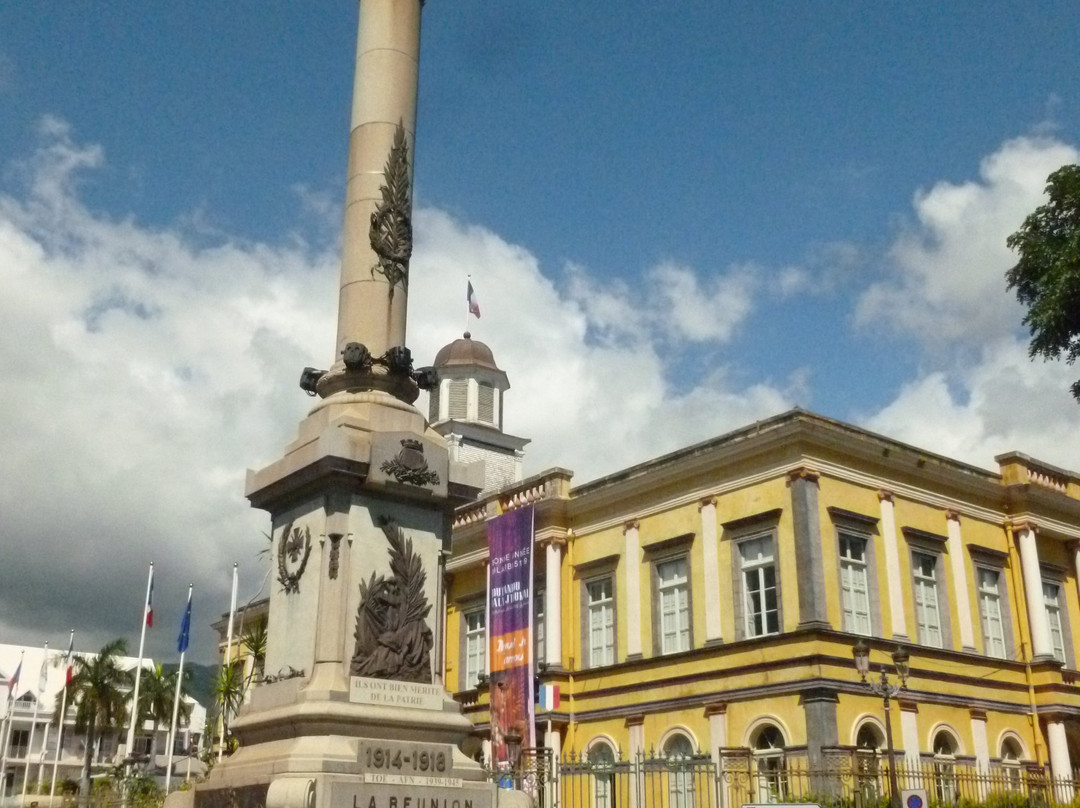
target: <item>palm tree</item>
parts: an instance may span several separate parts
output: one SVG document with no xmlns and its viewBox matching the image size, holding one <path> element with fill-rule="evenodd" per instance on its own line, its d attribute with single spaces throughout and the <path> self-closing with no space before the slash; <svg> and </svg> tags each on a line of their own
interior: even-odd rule
<svg viewBox="0 0 1080 808">
<path fill-rule="evenodd" d="M 153 669 L 144 672 L 140 685 L 140 722 L 150 719 L 153 723 L 153 733 L 151 737 L 150 756 L 151 767 L 156 764 L 158 732 L 161 724 L 171 725 L 176 686 L 177 671 L 164 672 L 160 664 Z M 182 693 L 178 714 L 178 721 L 186 719 L 190 713 L 190 706 L 184 702 Z"/>
<path fill-rule="evenodd" d="M 227 753 L 232 753 L 227 742 L 231 720 L 243 702 L 245 691 L 245 683 L 242 670 L 242 664 L 223 664 L 220 668 L 214 691 L 216 705 L 221 722 L 222 732 L 220 741 Z"/>
<path fill-rule="evenodd" d="M 68 704 L 75 704 L 75 728 L 85 736 L 85 750 L 79 788 L 79 806 L 88 806 L 90 794 L 90 778 L 93 752 L 98 732 L 103 729 L 121 726 L 126 718 L 126 706 L 134 678 L 132 672 L 124 670 L 119 666 L 119 657 L 126 655 L 127 648 L 124 639 L 116 639 L 105 645 L 97 654 L 74 658 L 74 674 L 68 686 Z"/>
<path fill-rule="evenodd" d="M 241 648 L 245 648 L 247 653 L 252 659 L 252 665 L 245 686 L 245 690 L 254 681 L 259 681 L 263 675 L 267 648 L 267 618 L 260 618 L 255 624 L 244 630 L 241 640 Z"/>
</svg>

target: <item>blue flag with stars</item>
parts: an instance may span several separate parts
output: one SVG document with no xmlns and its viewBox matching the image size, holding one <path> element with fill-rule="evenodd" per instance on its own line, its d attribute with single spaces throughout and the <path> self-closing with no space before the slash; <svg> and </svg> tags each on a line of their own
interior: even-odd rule
<svg viewBox="0 0 1080 808">
<path fill-rule="evenodd" d="M 192 603 L 190 589 L 189 595 L 178 639 L 178 652 L 183 653 L 187 650 L 189 643 L 190 624 Z"/>
</svg>

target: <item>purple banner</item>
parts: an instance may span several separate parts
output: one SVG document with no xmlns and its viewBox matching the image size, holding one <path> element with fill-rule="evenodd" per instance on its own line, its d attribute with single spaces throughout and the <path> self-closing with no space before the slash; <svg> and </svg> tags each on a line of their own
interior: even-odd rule
<svg viewBox="0 0 1080 808">
<path fill-rule="evenodd" d="M 510 762 L 507 738 L 516 738 L 521 747 L 535 747 L 532 683 L 533 653 L 532 598 L 533 564 L 533 506 L 504 513 L 486 524 L 489 548 L 488 605 L 490 633 L 491 686 L 490 697 L 491 727 L 493 756 L 496 763 Z"/>
</svg>

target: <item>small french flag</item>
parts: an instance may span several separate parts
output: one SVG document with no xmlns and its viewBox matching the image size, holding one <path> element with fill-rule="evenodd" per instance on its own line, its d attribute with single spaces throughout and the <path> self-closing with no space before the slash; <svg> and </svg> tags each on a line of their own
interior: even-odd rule
<svg viewBox="0 0 1080 808">
<path fill-rule="evenodd" d="M 467 297 L 468 311 L 478 319 L 481 317 L 480 308 L 478 299 L 470 279 L 467 285 Z"/>
<path fill-rule="evenodd" d="M 152 571 L 145 606 L 145 626 L 152 628 L 153 626 L 153 608 L 152 604 L 153 586 L 153 582 Z"/>
<path fill-rule="evenodd" d="M 560 704 L 560 690 L 558 685 L 546 684 L 539 687 L 539 706 L 542 710 L 549 711 L 559 710 Z"/>
</svg>

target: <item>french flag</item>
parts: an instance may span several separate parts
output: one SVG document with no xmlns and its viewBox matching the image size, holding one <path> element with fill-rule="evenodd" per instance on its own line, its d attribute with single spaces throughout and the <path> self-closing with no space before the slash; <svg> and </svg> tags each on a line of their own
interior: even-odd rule
<svg viewBox="0 0 1080 808">
<path fill-rule="evenodd" d="M 481 315 L 478 299 L 470 279 L 467 286 L 467 300 L 469 313 L 473 314 L 478 320 Z"/>
<path fill-rule="evenodd" d="M 145 608 L 145 622 L 146 626 L 152 628 L 153 626 L 153 608 L 152 604 L 153 584 L 153 579 L 151 576 Z"/>
</svg>

